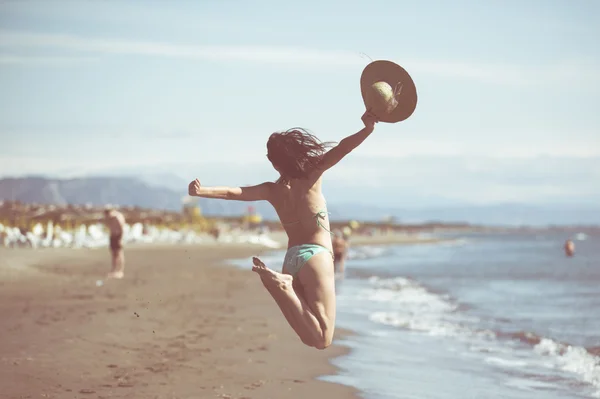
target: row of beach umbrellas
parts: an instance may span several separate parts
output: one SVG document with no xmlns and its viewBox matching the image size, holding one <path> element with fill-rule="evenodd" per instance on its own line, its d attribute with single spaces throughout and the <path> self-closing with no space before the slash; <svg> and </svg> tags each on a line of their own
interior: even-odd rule
<svg viewBox="0 0 600 399">
<path fill-rule="evenodd" d="M 55 226 L 50 222 L 45 226 L 38 222 L 30 231 L 23 232 L 17 227 L 6 226 L 0 223 L 0 246 L 11 248 L 25 247 L 36 248 L 90 248 L 107 247 L 109 243 L 109 234 L 105 227 L 100 223 L 87 226 L 83 225 L 77 228 L 68 231 Z M 199 234 L 192 230 L 179 230 L 149 225 L 144 226 L 141 222 L 132 225 L 126 224 L 123 233 L 123 243 L 128 244 L 198 244 L 210 242 L 215 242 L 215 238 L 204 234 Z M 258 233 L 239 230 L 233 230 L 218 237 L 219 242 L 234 242 L 255 244 L 277 249 L 280 245 L 263 232 Z"/>
</svg>

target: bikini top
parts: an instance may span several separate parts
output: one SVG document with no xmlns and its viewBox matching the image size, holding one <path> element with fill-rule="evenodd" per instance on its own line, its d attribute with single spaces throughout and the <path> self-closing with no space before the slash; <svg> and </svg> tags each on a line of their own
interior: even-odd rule
<svg viewBox="0 0 600 399">
<path fill-rule="evenodd" d="M 325 220 L 326 216 L 331 213 L 329 213 L 325 208 L 314 214 L 312 218 L 316 219 L 317 226 L 322 228 L 326 230 L 330 235 L 334 234 L 324 226 L 321 222 L 321 220 Z M 282 222 L 282 225 L 286 226 L 287 225 L 291 225 L 295 224 L 300 223 L 300 220 L 297 221 L 285 223 Z"/>
</svg>

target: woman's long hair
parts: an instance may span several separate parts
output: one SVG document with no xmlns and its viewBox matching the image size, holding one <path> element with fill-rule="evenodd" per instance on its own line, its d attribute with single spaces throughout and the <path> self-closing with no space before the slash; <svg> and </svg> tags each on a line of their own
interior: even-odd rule
<svg viewBox="0 0 600 399">
<path fill-rule="evenodd" d="M 268 158 L 279 171 L 282 176 L 276 181 L 279 183 L 289 183 L 291 179 L 303 179 L 308 177 L 317 168 L 328 148 L 336 144 L 332 142 L 321 142 L 318 138 L 302 128 L 294 128 L 283 132 L 273 133 L 269 138 L 267 144 Z"/>
</svg>

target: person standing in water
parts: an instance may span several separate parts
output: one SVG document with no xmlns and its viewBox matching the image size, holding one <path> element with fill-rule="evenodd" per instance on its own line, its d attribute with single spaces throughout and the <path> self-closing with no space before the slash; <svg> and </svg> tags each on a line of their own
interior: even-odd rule
<svg viewBox="0 0 600 399">
<path fill-rule="evenodd" d="M 113 278 L 120 279 L 124 277 L 125 259 L 123 247 L 123 234 L 125 223 L 125 219 L 122 213 L 112 209 L 106 209 L 104 212 L 105 220 L 105 224 L 109 230 L 110 236 L 109 244 L 111 253 L 112 267 L 110 272 L 108 273 L 107 278 Z"/>
<path fill-rule="evenodd" d="M 336 304 L 332 240 L 326 202 L 321 190 L 323 175 L 365 140 L 373 132 L 377 117 L 368 111 L 361 117 L 365 127 L 358 132 L 345 138 L 337 145 L 320 142 L 315 136 L 300 128 L 274 133 L 269 138 L 267 144 L 267 157 L 280 176 L 275 182 L 268 182 L 248 187 L 204 187 L 197 178 L 188 185 L 189 196 L 244 201 L 268 201 L 275 209 L 288 236 L 288 246 L 281 274 L 269 268 L 259 258 L 254 257 L 252 270 L 259 275 L 264 286 L 276 302 L 288 322 L 304 344 L 319 349 L 325 349 L 332 343 L 336 316 Z"/>
<path fill-rule="evenodd" d="M 348 249 L 349 245 L 346 236 L 340 230 L 336 230 L 334 236 L 332 240 L 334 259 L 334 267 L 335 273 L 339 278 L 343 278 L 345 271 L 345 261 L 347 257 Z"/>
<path fill-rule="evenodd" d="M 575 246 L 574 242 L 570 239 L 569 239 L 565 242 L 564 247 L 565 254 L 567 257 L 571 257 L 574 256 L 575 252 Z"/>
</svg>

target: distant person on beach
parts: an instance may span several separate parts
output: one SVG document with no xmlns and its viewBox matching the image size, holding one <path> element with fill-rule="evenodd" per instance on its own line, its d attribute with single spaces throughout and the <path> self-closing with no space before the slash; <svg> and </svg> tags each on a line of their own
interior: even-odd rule
<svg viewBox="0 0 600 399">
<path fill-rule="evenodd" d="M 335 274 L 339 277 L 343 277 L 345 270 L 345 263 L 349 246 L 346 236 L 339 230 L 336 230 L 333 237 L 332 242 L 334 258 L 334 266 Z"/>
<path fill-rule="evenodd" d="M 5 227 L 0 224 L 0 246 L 7 247 L 8 247 L 8 235 L 5 231 Z"/>
<path fill-rule="evenodd" d="M 219 241 L 220 238 L 222 233 L 221 227 L 217 225 L 215 225 L 210 229 L 210 233 L 216 241 Z"/>
<path fill-rule="evenodd" d="M 571 257 L 574 256 L 575 250 L 575 245 L 573 241 L 569 239 L 565 242 L 564 246 L 564 250 L 567 257 Z"/>
<path fill-rule="evenodd" d="M 112 256 L 112 267 L 107 276 L 109 278 L 113 278 L 120 279 L 124 277 L 125 260 L 122 240 L 125 223 L 125 219 L 122 213 L 115 210 L 106 209 L 104 212 L 105 219 L 105 223 L 110 233 L 110 248 Z"/>
<path fill-rule="evenodd" d="M 254 257 L 252 270 L 259 275 L 264 286 L 276 302 L 290 325 L 305 345 L 321 349 L 327 348 L 332 343 L 336 314 L 336 304 L 333 248 L 326 202 L 321 190 L 323 174 L 363 142 L 373 131 L 377 118 L 368 110 L 362 117 L 364 128 L 358 132 L 345 138 L 337 145 L 322 142 L 303 129 L 297 128 L 272 134 L 267 141 L 267 157 L 280 176 L 276 182 L 268 182 L 248 187 L 204 187 L 197 178 L 188 185 L 189 195 L 208 198 L 244 201 L 266 200 L 274 207 L 288 236 L 288 246 L 281 274 L 269 268 L 259 258 Z"/>
</svg>

